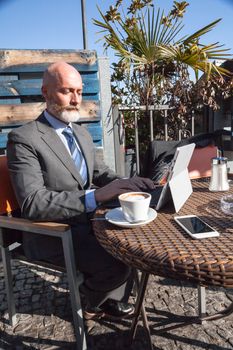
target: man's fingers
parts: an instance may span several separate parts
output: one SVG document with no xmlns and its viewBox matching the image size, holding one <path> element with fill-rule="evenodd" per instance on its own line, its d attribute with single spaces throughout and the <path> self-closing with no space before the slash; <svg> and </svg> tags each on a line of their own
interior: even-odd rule
<svg viewBox="0 0 233 350">
<path fill-rule="evenodd" d="M 133 192 L 147 191 L 149 190 L 148 186 L 146 186 L 142 184 L 133 184 L 131 183 L 126 186 L 122 186 L 118 189 L 121 190 L 122 192 L 122 190 L 126 192 L 132 191 Z"/>
<path fill-rule="evenodd" d="M 130 179 L 132 183 L 134 183 L 138 188 L 142 190 L 142 189 L 145 190 L 151 190 L 155 188 L 154 182 L 151 179 L 147 178 L 138 177 L 134 177 Z"/>
<path fill-rule="evenodd" d="M 154 189 L 155 188 L 155 184 L 154 183 L 151 179 L 147 178 L 143 178 L 143 181 L 148 188 L 150 189 Z"/>
<path fill-rule="evenodd" d="M 145 192 L 149 190 L 155 189 L 155 185 L 153 181 L 147 178 L 144 178 L 136 176 L 135 177 L 128 179 L 122 179 L 116 180 L 101 188 L 96 190 L 95 193 L 95 197 L 97 202 L 105 202 L 111 199 L 118 197 L 120 194 L 128 192 L 137 192 L 141 191 Z"/>
</svg>

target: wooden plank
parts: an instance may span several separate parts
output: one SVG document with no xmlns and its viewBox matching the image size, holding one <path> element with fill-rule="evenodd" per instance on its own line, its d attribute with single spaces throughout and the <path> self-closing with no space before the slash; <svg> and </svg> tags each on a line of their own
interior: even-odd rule
<svg viewBox="0 0 233 350">
<path fill-rule="evenodd" d="M 5 81 L 18 80 L 18 76 L 16 73 L 15 75 L 11 75 L 3 76 L 0 75 L 0 90 L 1 88 L 1 82 Z M 19 98 L 15 98 L 13 99 L 0 99 L 0 104 L 17 104 L 21 103 L 20 99 Z M 0 95 L 1 97 L 1 92 Z"/>
<path fill-rule="evenodd" d="M 44 101 L 44 99 L 42 95 L 28 95 L 22 96 L 19 98 L 15 98 L 16 96 L 12 94 L 13 95 L 6 96 L 6 97 L 0 95 L 0 104 L 12 104 L 27 103 L 40 102 Z M 83 93 L 82 99 L 85 101 L 99 101 L 99 93 L 91 93 L 87 94 Z"/>
<path fill-rule="evenodd" d="M 0 82 L 3 81 L 4 81 L 18 80 L 18 74 L 13 74 L 15 75 L 10 75 L 4 76 L 0 75 Z"/>
<path fill-rule="evenodd" d="M 62 60 L 71 63 L 79 64 L 81 66 L 91 66 L 96 64 L 97 57 L 96 56 L 96 51 L 92 50 L 11 50 L 5 49 L 7 50 L 0 50 L 0 71 L 5 72 L 14 72 L 12 71 L 20 72 L 19 68 L 22 67 L 23 71 L 30 71 L 29 68 L 33 68 L 32 65 L 42 67 L 41 63 L 42 64 L 50 64 L 50 63 Z M 17 67 L 16 71 L 13 69 Z"/>
<path fill-rule="evenodd" d="M 8 81 L 0 82 L 0 95 L 2 96 L 16 96 L 41 95 L 41 86 L 42 80 L 40 79 L 31 79 L 29 80 L 24 80 Z M 4 94 L 5 90 L 7 91 L 5 95 Z"/>
<path fill-rule="evenodd" d="M 90 133 L 92 137 L 94 144 L 100 146 L 102 145 L 102 126 L 101 128 L 100 124 L 94 123 L 91 123 L 87 124 L 81 124 L 86 127 Z M 18 124 L 20 125 L 15 125 L 14 127 L 10 128 L 4 130 L 4 132 L 0 132 L 0 149 L 6 149 L 7 139 L 8 132 L 10 132 L 13 128 L 18 127 L 22 124 Z"/>
<path fill-rule="evenodd" d="M 20 98 L 12 98 L 12 97 L 8 99 L 0 98 L 0 105 L 3 104 L 1 105 L 8 104 L 21 104 L 21 102 Z"/>
<path fill-rule="evenodd" d="M 29 80 L 24 80 L 4 81 L 0 81 L 0 96 L 2 97 L 19 96 L 40 96 L 41 94 L 42 79 L 27 79 Z M 83 80 L 83 95 L 94 94 L 98 94 L 99 92 L 99 83 L 97 79 L 90 79 L 92 78 Z"/>
<path fill-rule="evenodd" d="M 0 126 L 12 125 L 24 123 L 34 119 L 38 117 L 43 110 L 44 110 L 46 106 L 44 102 L 40 102 L 38 103 L 25 103 L 18 105 L 0 105 Z M 100 118 L 100 103 L 93 101 L 83 101 L 80 110 L 80 117 L 81 115 L 80 121 L 84 121 L 89 120 L 87 121 L 95 120 Z"/>
<path fill-rule="evenodd" d="M 102 145 L 102 132 L 103 134 L 101 123 L 100 125 L 100 120 L 99 122 L 87 123 L 82 123 L 82 127 L 83 126 L 87 128 L 89 132 L 92 136 L 93 141 L 99 144 L 100 145 Z"/>
<path fill-rule="evenodd" d="M 43 73 L 50 63 L 46 63 L 48 64 L 25 65 L 17 65 L 10 67 L 5 67 L 7 68 L 0 67 L 0 72 L 1 74 L 22 73 L 27 73 L 29 74 L 33 72 L 34 73 Z M 70 63 L 71 64 L 81 73 L 84 72 L 97 72 L 98 70 L 98 66 L 97 64 L 89 65 L 80 64 Z"/>
<path fill-rule="evenodd" d="M 18 80 L 39 79 L 42 79 L 43 75 L 43 72 L 37 71 L 33 72 L 31 71 L 29 72 L 22 72 L 18 73 Z M 99 80 L 98 74 L 97 74 L 98 72 L 94 70 L 90 70 L 90 71 L 85 70 L 80 72 L 81 75 L 83 80 L 88 79 L 95 79 Z M 2 80 L 2 78 L 5 78 L 5 80 L 9 80 L 6 78 L 13 76 L 11 75 L 0 72 L 0 80 Z M 12 80 L 11 78 L 10 80 Z M 30 70 L 30 67 L 29 68 Z"/>
<path fill-rule="evenodd" d="M 99 94 L 88 94 L 90 95 L 83 94 L 83 100 L 86 101 L 94 101 L 98 102 L 99 100 Z"/>
<path fill-rule="evenodd" d="M 7 140 L 7 133 L 0 133 L 0 149 L 4 149 L 6 148 Z"/>
<path fill-rule="evenodd" d="M 8 89 L 8 86 L 4 86 L 3 84 L 0 84 L 0 96 L 5 97 L 9 97 L 18 95 L 16 94 L 18 93 L 14 93 L 16 92 L 9 87 Z"/>
</svg>

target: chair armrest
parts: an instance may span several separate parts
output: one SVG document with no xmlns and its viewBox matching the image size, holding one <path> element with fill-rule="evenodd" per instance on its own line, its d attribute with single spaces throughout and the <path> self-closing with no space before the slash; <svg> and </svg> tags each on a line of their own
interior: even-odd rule
<svg viewBox="0 0 233 350">
<path fill-rule="evenodd" d="M 70 226 L 67 224 L 58 223 L 52 222 L 34 222 L 26 219 L 4 216 L 0 216 L 0 228 L 4 228 L 23 231 L 35 233 L 48 235 L 52 235 L 56 236 L 66 232 L 70 230 Z"/>
</svg>

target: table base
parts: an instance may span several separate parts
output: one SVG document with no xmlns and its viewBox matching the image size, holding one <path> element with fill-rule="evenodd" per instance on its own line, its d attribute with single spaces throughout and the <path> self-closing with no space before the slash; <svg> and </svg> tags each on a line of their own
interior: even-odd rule
<svg viewBox="0 0 233 350">
<path fill-rule="evenodd" d="M 182 316 L 182 323 L 180 320 L 178 324 L 166 327 L 162 329 L 155 332 L 159 335 L 163 333 L 177 328 L 186 326 L 192 324 L 201 324 L 206 321 L 210 321 L 219 319 L 230 315 L 233 311 L 233 301 L 229 306 L 223 310 L 211 315 L 206 316 L 205 307 L 205 287 L 199 285 L 198 288 L 199 313 L 199 315 L 191 317 L 189 316 Z M 143 320 L 143 324 L 146 331 L 148 335 L 150 350 L 153 350 L 153 346 L 151 340 L 151 335 L 146 313 L 144 306 L 144 298 L 148 282 L 149 277 L 149 273 L 142 272 L 140 282 L 137 274 L 136 283 L 138 291 L 135 307 L 135 311 L 132 322 L 129 339 L 131 345 L 135 337 L 138 323 L 140 314 L 141 313 Z"/>
</svg>

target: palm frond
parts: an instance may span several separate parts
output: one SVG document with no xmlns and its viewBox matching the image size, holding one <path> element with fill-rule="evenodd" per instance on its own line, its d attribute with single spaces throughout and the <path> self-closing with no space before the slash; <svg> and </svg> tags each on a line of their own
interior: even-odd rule
<svg viewBox="0 0 233 350">
<path fill-rule="evenodd" d="M 206 26 L 200 29 L 191 35 L 186 38 L 183 43 L 186 45 L 192 42 L 196 39 L 197 39 L 210 31 L 215 27 L 217 23 L 221 21 L 221 19 L 217 19 Z"/>
<path fill-rule="evenodd" d="M 221 67 L 217 66 L 209 60 L 214 58 L 219 60 L 225 58 L 225 55 L 219 54 L 217 52 L 209 53 L 207 47 L 200 50 L 194 50 L 192 51 L 186 48 L 186 49 L 180 46 L 167 46 L 159 45 L 160 57 L 166 60 L 170 61 L 174 60 L 186 64 L 195 70 L 200 70 L 208 75 L 214 72 L 220 75 L 229 75 L 229 71 Z M 214 45 L 210 45 L 211 49 Z"/>
<path fill-rule="evenodd" d="M 117 19 L 118 30 L 116 30 L 104 14 L 98 9 L 103 21 L 94 20 L 94 24 L 102 28 L 101 32 L 104 36 L 107 46 L 111 47 L 116 53 L 116 54 L 125 64 L 129 72 L 130 66 L 137 67 L 142 67 L 146 65 L 154 65 L 155 63 L 164 65 L 166 61 L 169 65 L 172 62 L 183 63 L 192 68 L 197 75 L 199 69 L 208 75 L 213 73 L 228 75 L 227 71 L 211 62 L 213 60 L 222 60 L 232 55 L 225 49 L 218 42 L 206 45 L 199 44 L 199 39 L 205 34 L 214 28 L 221 19 L 214 21 L 187 37 L 177 39 L 178 35 L 183 28 L 182 22 L 175 21 L 171 26 L 166 25 L 162 20 L 164 16 L 164 12 L 159 9 L 156 15 L 154 7 L 150 12 L 149 9 L 143 15 L 139 16 L 133 25 L 129 26 L 120 18 Z"/>
</svg>

